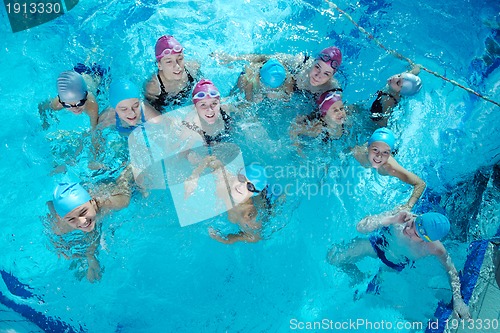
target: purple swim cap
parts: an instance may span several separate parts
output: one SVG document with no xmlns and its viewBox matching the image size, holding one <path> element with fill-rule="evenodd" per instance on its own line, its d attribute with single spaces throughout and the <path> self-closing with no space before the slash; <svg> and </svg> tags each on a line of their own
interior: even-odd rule
<svg viewBox="0 0 500 333">
<path fill-rule="evenodd" d="M 159 61 L 165 56 L 172 54 L 178 54 L 183 51 L 183 47 L 173 36 L 169 35 L 164 35 L 157 40 L 155 48 L 155 53 L 157 61 Z"/>
<path fill-rule="evenodd" d="M 342 60 L 342 55 L 340 50 L 336 47 L 332 46 L 324 49 L 321 51 L 317 58 L 317 60 L 321 60 L 325 62 L 330 64 L 331 67 L 336 71 L 341 64 Z"/>
<path fill-rule="evenodd" d="M 219 91 L 215 85 L 214 86 L 213 82 L 207 79 L 201 79 L 195 86 L 192 93 L 192 100 L 194 104 L 200 100 L 207 98 L 219 98 L 220 100 L 220 95 Z"/>
<path fill-rule="evenodd" d="M 335 103 L 342 100 L 341 95 L 340 95 L 333 91 L 327 91 L 322 94 L 317 101 L 318 107 L 320 111 L 322 117 L 325 116 L 331 106 Z"/>
</svg>

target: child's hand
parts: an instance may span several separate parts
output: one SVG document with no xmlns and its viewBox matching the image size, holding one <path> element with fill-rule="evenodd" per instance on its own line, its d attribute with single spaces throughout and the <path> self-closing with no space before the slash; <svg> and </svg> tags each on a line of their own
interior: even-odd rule
<svg viewBox="0 0 500 333">
<path fill-rule="evenodd" d="M 212 155 L 208 155 L 210 156 L 207 156 L 201 161 L 201 165 L 205 168 L 209 167 L 215 170 L 224 166 L 222 162 L 221 161 L 217 159 L 217 157 Z M 193 174 L 195 174 L 196 170 Z"/>
<path fill-rule="evenodd" d="M 198 186 L 198 177 L 194 177 L 187 179 L 184 183 L 184 187 L 185 193 L 184 198 L 186 199 L 193 194 L 196 189 Z"/>
<path fill-rule="evenodd" d="M 88 168 L 91 170 L 100 170 L 105 169 L 103 170 L 109 169 L 103 163 L 94 161 L 90 161 L 89 163 L 88 161 Z"/>
<path fill-rule="evenodd" d="M 50 126 L 49 121 L 48 123 L 45 119 L 42 123 L 42 128 L 43 130 L 47 130 Z"/>
<path fill-rule="evenodd" d="M 200 163 L 201 161 L 201 157 L 196 153 L 192 151 L 190 151 L 187 156 L 187 159 L 191 164 L 196 165 Z"/>
<path fill-rule="evenodd" d="M 222 243 L 226 243 L 227 241 L 219 235 L 218 231 L 211 227 L 209 227 L 208 230 L 209 235 L 211 238 L 216 240 Z"/>
<path fill-rule="evenodd" d="M 467 320 L 467 319 L 471 319 L 469 308 L 465 303 L 462 298 L 459 298 L 455 299 L 455 297 L 453 301 L 453 305 L 454 315 L 459 315 L 459 318 Z"/>
<path fill-rule="evenodd" d="M 102 274 L 99 262 L 95 256 L 91 256 L 93 257 L 88 258 L 88 263 L 87 278 L 89 282 L 93 283 L 101 279 L 102 275 Z"/>
<path fill-rule="evenodd" d="M 409 221 L 410 221 L 413 216 L 413 214 L 408 211 L 400 211 L 396 216 L 396 223 L 398 223 L 403 224 Z"/>
<path fill-rule="evenodd" d="M 227 54 L 221 51 L 215 52 L 210 53 L 210 56 L 215 59 L 216 59 L 217 63 L 220 64 L 224 65 L 232 62 L 236 60 L 234 56 Z"/>
</svg>

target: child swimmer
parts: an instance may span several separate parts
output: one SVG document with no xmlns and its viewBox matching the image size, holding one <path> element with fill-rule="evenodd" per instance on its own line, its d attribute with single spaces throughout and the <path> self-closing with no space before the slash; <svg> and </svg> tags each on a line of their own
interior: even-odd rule
<svg viewBox="0 0 500 333">
<path fill-rule="evenodd" d="M 416 175 L 402 167 L 392 156 L 392 150 L 394 149 L 395 139 L 393 132 L 387 128 L 381 128 L 374 131 L 367 144 L 360 146 L 356 146 L 353 150 L 354 156 L 361 165 L 366 168 L 375 168 L 380 175 L 396 177 L 402 181 L 413 186 L 413 191 L 411 196 L 407 203 L 399 209 L 411 210 L 426 188 L 425 182 Z"/>
<path fill-rule="evenodd" d="M 447 217 L 438 213 L 428 213 L 418 216 L 406 211 L 402 211 L 394 215 L 390 212 L 364 218 L 357 225 L 357 231 L 364 234 L 372 233 L 368 239 L 364 238 L 356 238 L 345 246 L 333 246 L 327 255 L 327 260 L 330 264 L 335 265 L 353 275 L 362 275 L 355 263 L 367 257 L 378 258 L 387 266 L 397 271 L 401 271 L 415 261 L 427 256 L 435 256 L 442 265 L 448 274 L 453 296 L 453 310 L 461 319 L 470 319 L 470 312 L 461 295 L 460 280 L 456 269 L 447 251 L 440 240 L 446 236 L 450 229 L 450 223 Z M 378 231 L 378 233 L 371 232 Z"/>
<path fill-rule="evenodd" d="M 86 276 L 91 283 L 101 279 L 101 269 L 96 254 L 100 239 L 100 234 L 96 227 L 100 222 L 102 216 L 108 213 L 112 210 L 117 210 L 128 206 L 130 199 L 130 193 L 129 182 L 132 176 L 131 169 L 127 167 L 117 180 L 117 186 L 111 189 L 107 188 L 108 193 L 98 196 L 93 197 L 78 183 L 61 183 L 57 185 L 54 191 L 52 201 L 46 202 L 52 215 L 51 219 L 52 231 L 59 236 L 71 233 L 77 231 L 81 231 L 85 233 L 97 233 L 96 237 L 87 239 L 91 239 L 90 244 L 83 244 L 87 246 L 84 257 L 87 259 L 88 267 Z M 60 253 L 68 259 L 74 259 L 79 257 L 69 257 L 64 253 Z"/>
</svg>

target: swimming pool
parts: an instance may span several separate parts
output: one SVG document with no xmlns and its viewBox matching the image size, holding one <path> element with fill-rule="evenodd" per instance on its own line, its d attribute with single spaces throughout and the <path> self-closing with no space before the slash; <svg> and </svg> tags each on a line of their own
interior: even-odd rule
<svg viewBox="0 0 500 333">
<path fill-rule="evenodd" d="M 153 48 L 157 36 L 171 32 L 184 44 L 188 57 L 201 61 L 203 73 L 227 95 L 244 65 L 222 66 L 208 55 L 217 49 L 230 53 L 315 52 L 333 43 L 345 53 L 340 77 L 348 104 L 360 103 L 366 106 L 388 76 L 406 69 L 406 65 L 368 40 L 346 19 L 320 1 L 202 1 L 134 2 L 85 1 L 57 20 L 23 32 L 11 33 L 2 8 L 1 72 L 0 91 L 5 104 L 0 146 L 2 186 L 1 216 L 3 221 L 0 268 L 16 277 L 32 295 L 12 291 L 0 280 L 0 290 L 8 299 L 70 326 L 73 331 L 104 332 L 222 331 L 237 332 L 289 331 L 295 323 L 329 319 L 339 322 L 360 318 L 373 321 L 426 321 L 431 318 L 439 300 L 451 297 L 445 274 L 433 261 L 419 263 L 417 270 L 387 277 L 384 295 L 353 301 L 354 289 L 366 289 L 366 280 L 351 289 L 344 274 L 324 262 L 328 245 L 356 237 L 355 223 L 367 214 L 391 208 L 407 199 L 411 189 L 393 181 L 381 180 L 354 165 L 352 158 L 336 147 L 308 150 L 308 161 L 293 156 L 281 117 L 300 112 L 286 105 L 266 106 L 271 117 L 262 117 L 270 139 L 253 146 L 251 138 L 240 144 L 244 155 L 267 163 L 275 170 L 292 165 L 306 184 L 318 184 L 321 177 L 316 171 L 326 160 L 332 167 L 325 180 L 335 192 L 291 195 L 281 215 L 271 222 L 276 231 L 267 240 L 254 244 L 222 245 L 207 236 L 207 227 L 213 223 L 224 225 L 223 219 L 181 228 L 167 198 L 158 191 L 146 199 L 135 196 L 130 207 L 105 219 L 99 259 L 105 270 L 101 283 L 93 284 L 76 278 L 68 260 L 58 259 L 51 248 L 42 221 L 55 181 L 61 175 L 51 176 L 52 160 L 73 150 L 58 150 L 58 138 L 73 142 L 71 133 L 82 132 L 72 115 L 59 115 L 60 121 L 47 132 L 42 131 L 36 108 L 40 101 L 55 94 L 56 75 L 79 61 L 100 63 L 111 68 L 113 78 L 126 75 L 141 83 L 154 69 Z M 395 116 L 399 145 L 398 162 L 424 178 L 434 194 L 449 196 L 476 171 L 500 162 L 499 108 L 425 72 L 421 76 L 425 86 L 418 96 L 403 103 Z M 362 1 L 353 4 L 341 0 L 337 4 L 387 46 L 424 65 L 498 101 L 500 97 L 498 68 L 485 77 L 480 75 L 481 68 L 470 64 L 485 54 L 485 40 L 491 35 L 500 6 L 486 1 L 468 1 L 459 6 L 445 1 L 411 3 Z M 458 269 L 464 265 L 467 239 L 456 237 L 446 241 Z M 95 177 L 78 158 L 70 170 L 85 181 Z M 367 139 L 367 132 L 353 133 L 343 145 Z M 375 274 L 379 266 L 375 261 L 363 263 L 364 270 Z M 289 173 L 278 181 L 295 184 L 296 174 Z M 381 203 L 382 185 L 391 190 Z M 347 193 L 348 183 L 357 191 Z M 430 275 L 436 265 L 439 276 Z M 467 223 L 465 215 L 456 224 Z"/>
</svg>

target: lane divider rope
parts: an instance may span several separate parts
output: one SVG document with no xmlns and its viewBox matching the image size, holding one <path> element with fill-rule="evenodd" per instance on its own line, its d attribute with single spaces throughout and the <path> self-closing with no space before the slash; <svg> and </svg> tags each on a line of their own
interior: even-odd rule
<svg viewBox="0 0 500 333">
<path fill-rule="evenodd" d="M 386 47 L 376 38 L 372 34 L 368 32 L 362 27 L 347 13 L 341 9 L 334 3 L 328 0 L 324 1 L 329 4 L 329 6 L 336 10 L 341 14 L 345 15 L 356 27 L 360 31 L 368 37 L 368 39 L 372 40 L 380 47 L 390 54 L 394 56 L 399 59 L 407 61 L 410 65 L 415 66 L 419 66 L 423 70 L 431 74 L 465 90 L 483 99 L 500 107 L 500 103 L 493 100 L 453 80 L 449 79 L 442 75 L 421 65 L 417 65 L 410 59 L 393 50 Z"/>
</svg>

